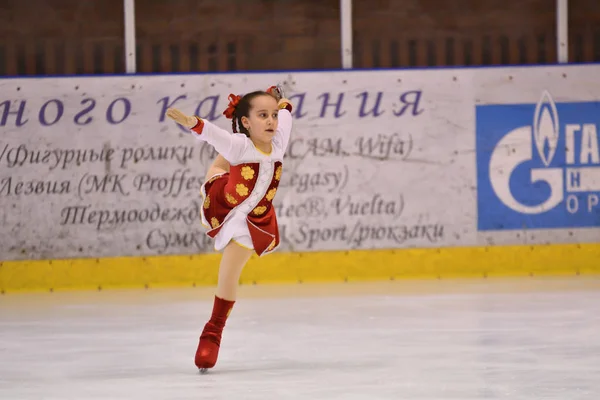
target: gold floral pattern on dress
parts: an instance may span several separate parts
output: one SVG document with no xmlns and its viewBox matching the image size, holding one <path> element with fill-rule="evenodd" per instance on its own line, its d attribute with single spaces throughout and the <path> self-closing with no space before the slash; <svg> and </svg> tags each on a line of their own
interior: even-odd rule
<svg viewBox="0 0 600 400">
<path fill-rule="evenodd" d="M 238 195 L 243 196 L 247 196 L 249 192 L 249 189 L 243 184 L 237 184 L 236 187 L 236 191 Z"/>
<path fill-rule="evenodd" d="M 272 201 L 275 196 L 277 190 L 276 188 L 272 188 L 271 191 L 270 189 L 266 195 L 266 199 L 269 201 Z"/>
<path fill-rule="evenodd" d="M 276 241 L 274 239 L 269 246 L 268 245 L 267 251 L 271 251 L 275 246 Z"/>
<path fill-rule="evenodd" d="M 219 222 L 216 217 L 212 217 L 210 223 L 211 221 L 211 224 L 213 228 L 217 228 L 219 226 Z"/>
<path fill-rule="evenodd" d="M 282 167 L 280 164 L 276 170 L 275 174 L 275 178 L 278 182 L 280 180 L 282 173 Z"/>
<path fill-rule="evenodd" d="M 254 208 L 253 213 L 258 216 L 264 214 L 267 209 L 267 207 L 265 206 L 258 206 Z"/>
<path fill-rule="evenodd" d="M 203 203 L 203 205 L 204 209 L 208 209 L 210 205 L 210 197 L 207 195 Z"/>
<path fill-rule="evenodd" d="M 243 168 L 242 166 L 241 173 L 242 177 L 246 180 L 252 180 L 254 176 L 255 172 L 253 168 L 248 166 L 244 166 Z"/>
<path fill-rule="evenodd" d="M 235 205 L 239 202 L 235 199 L 236 198 L 229 193 L 226 193 L 225 195 L 227 202 L 233 205 Z"/>
</svg>

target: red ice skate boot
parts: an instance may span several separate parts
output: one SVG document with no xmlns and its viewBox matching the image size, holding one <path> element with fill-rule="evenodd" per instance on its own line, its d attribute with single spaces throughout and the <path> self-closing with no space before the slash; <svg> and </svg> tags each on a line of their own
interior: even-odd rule
<svg viewBox="0 0 600 400">
<path fill-rule="evenodd" d="M 206 372 L 207 368 L 213 368 L 217 361 L 222 334 L 227 319 L 234 305 L 235 301 L 228 301 L 215 296 L 212 314 L 210 319 L 205 325 L 199 340 L 198 347 L 195 356 L 195 365 L 199 368 L 201 372 Z"/>
</svg>

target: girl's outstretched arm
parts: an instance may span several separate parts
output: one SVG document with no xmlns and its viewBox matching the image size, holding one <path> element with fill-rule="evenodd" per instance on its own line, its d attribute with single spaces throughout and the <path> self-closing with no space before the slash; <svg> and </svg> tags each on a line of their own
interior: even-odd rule
<svg viewBox="0 0 600 400">
<path fill-rule="evenodd" d="M 289 142 L 291 134 L 293 122 L 292 117 L 291 110 L 292 112 L 292 106 L 288 99 L 283 98 L 279 100 L 278 125 L 277 131 L 274 139 L 280 141 L 283 149 L 287 149 Z"/>
<path fill-rule="evenodd" d="M 230 163 L 236 163 L 243 153 L 249 141 L 246 136 L 239 134 L 233 134 L 215 125 L 208 121 L 193 116 L 189 116 L 174 108 L 169 108 L 165 114 L 170 118 L 191 130 L 193 135 L 198 139 L 206 142 L 213 146 L 217 152 L 223 156 Z"/>
</svg>

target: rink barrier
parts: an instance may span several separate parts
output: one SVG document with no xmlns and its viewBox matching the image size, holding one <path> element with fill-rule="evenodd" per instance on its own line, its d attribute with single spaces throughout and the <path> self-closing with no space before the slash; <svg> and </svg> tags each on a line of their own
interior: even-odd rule
<svg viewBox="0 0 600 400">
<path fill-rule="evenodd" d="M 600 65 L 402 70 L 283 72 L 247 74 L 198 74 L 147 76 L 35 78 L 2 80 L 0 164 L 3 170 L 0 179 L 0 255 L 0 290 L 4 293 L 23 291 L 90 290 L 168 286 L 215 286 L 220 255 L 140 256 L 144 254 L 206 252 L 213 246 L 200 232 L 198 190 L 214 154 L 209 147 L 193 143 L 164 115 L 168 106 L 175 103 L 228 129 L 231 125 L 217 114 L 226 107 L 225 93 L 267 87 L 276 82 L 287 84 L 296 103 L 297 128 L 290 142 L 287 167 L 278 197 L 282 210 L 279 228 L 293 253 L 278 252 L 265 258 L 252 260 L 242 275 L 242 284 L 333 282 L 399 279 L 597 274 L 600 270 L 600 191 L 597 177 L 600 170 L 600 104 L 598 100 Z M 37 258 L 41 254 L 49 260 L 19 260 L 26 257 Z"/>
<path fill-rule="evenodd" d="M 241 285 L 288 284 L 390 280 L 473 278 L 595 275 L 600 273 L 600 243 L 583 244 L 563 244 L 478 247 L 456 247 L 385 250 L 368 250 L 298 253 L 277 253 L 261 258 L 253 257 L 244 270 L 240 281 Z M 6 261 L 0 263 L 0 293 L 78 290 L 99 290 L 123 288 L 138 288 L 216 286 L 220 254 L 203 254 L 188 256 L 124 257 L 83 259 Z"/>
</svg>

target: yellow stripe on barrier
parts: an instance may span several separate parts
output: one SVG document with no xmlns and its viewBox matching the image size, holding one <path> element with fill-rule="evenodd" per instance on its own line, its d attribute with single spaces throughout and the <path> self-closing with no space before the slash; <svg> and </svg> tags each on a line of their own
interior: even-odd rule
<svg viewBox="0 0 600 400">
<path fill-rule="evenodd" d="M 540 276 L 590 274 L 600 274 L 600 243 L 585 244 L 565 244 L 518 246 L 423 248 L 415 249 L 334 251 L 330 252 L 277 253 L 261 258 L 252 258 L 242 274 L 241 283 L 248 284 L 359 281 L 401 279 L 440 279 L 473 277 Z M 216 286 L 220 253 L 187 256 L 118 257 L 114 258 L 49 260 L 5 261 L 0 263 L 0 290 L 4 293 L 24 291 L 99 290 L 114 288 L 140 288 L 190 286 Z"/>
</svg>

